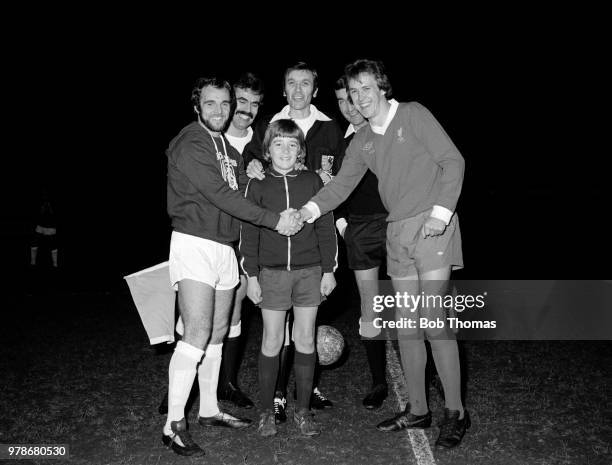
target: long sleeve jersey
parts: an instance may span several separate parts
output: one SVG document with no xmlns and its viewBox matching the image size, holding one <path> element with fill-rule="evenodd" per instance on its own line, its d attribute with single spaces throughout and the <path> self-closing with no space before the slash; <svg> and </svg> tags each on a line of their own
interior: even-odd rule
<svg viewBox="0 0 612 465">
<path fill-rule="evenodd" d="M 168 170 L 167 207 L 174 230 L 225 244 L 231 244 L 239 239 L 240 224 L 239 219 L 274 229 L 280 218 L 279 214 L 254 205 L 242 196 L 247 181 L 242 156 L 221 136 L 213 139 L 212 135 L 196 121 L 184 127 L 171 142 L 167 150 Z"/>
<path fill-rule="evenodd" d="M 383 135 L 375 133 L 369 125 L 357 132 L 348 148 L 338 175 L 311 199 L 318 207 L 322 214 L 334 209 L 347 198 L 369 168 L 379 179 L 378 187 L 384 206 L 390 212 L 386 220 L 395 221 L 412 217 L 437 205 L 454 212 L 460 194 L 464 172 L 464 159 L 441 126 L 430 112 L 418 102 L 400 103 L 395 114 Z"/>
<path fill-rule="evenodd" d="M 346 200 L 334 212 L 337 221 L 341 218 L 347 219 L 352 215 L 377 215 L 388 214 L 381 200 L 378 190 L 378 180 L 372 171 L 368 169 L 366 173 L 353 191 Z M 345 137 L 346 146 L 348 146 L 355 134 L 354 132 Z"/>
<path fill-rule="evenodd" d="M 240 240 L 241 266 L 247 276 L 257 276 L 261 268 L 284 269 L 292 270 L 320 265 L 323 272 L 333 272 L 337 266 L 337 243 L 333 218 L 333 214 L 328 213 L 311 224 L 305 223 L 303 228 L 296 235 L 285 237 L 275 232 L 246 223 L 242 223 Z M 245 197 L 255 204 L 279 213 L 290 207 L 298 209 L 322 187 L 323 183 L 318 175 L 310 171 L 299 171 L 295 170 L 283 175 L 270 168 L 263 180 L 253 179 L 249 181 Z"/>
</svg>

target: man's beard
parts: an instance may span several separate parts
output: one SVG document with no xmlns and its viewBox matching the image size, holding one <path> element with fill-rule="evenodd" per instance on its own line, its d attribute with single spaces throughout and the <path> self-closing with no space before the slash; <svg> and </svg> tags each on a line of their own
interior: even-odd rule
<svg viewBox="0 0 612 465">
<path fill-rule="evenodd" d="M 202 118 L 202 116 L 198 114 L 198 117 L 201 123 L 208 129 L 213 132 L 224 132 L 225 129 L 227 125 L 229 118 L 225 118 L 222 123 L 218 126 L 217 126 L 208 119 Z"/>
</svg>

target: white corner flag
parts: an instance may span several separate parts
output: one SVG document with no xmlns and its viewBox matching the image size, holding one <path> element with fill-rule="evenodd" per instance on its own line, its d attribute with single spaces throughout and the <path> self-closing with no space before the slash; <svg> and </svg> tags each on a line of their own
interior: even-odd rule
<svg viewBox="0 0 612 465">
<path fill-rule="evenodd" d="M 169 268 L 167 261 L 124 277 L 129 287 L 132 297 L 150 341 L 151 345 L 158 344 L 164 342 L 170 343 L 174 342 L 175 314 L 175 292 L 170 283 Z"/>
</svg>

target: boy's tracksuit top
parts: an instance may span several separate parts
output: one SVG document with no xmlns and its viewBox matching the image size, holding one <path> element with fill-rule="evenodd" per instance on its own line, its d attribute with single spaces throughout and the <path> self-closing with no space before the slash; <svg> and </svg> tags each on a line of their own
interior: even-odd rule
<svg viewBox="0 0 612 465">
<path fill-rule="evenodd" d="M 333 216 L 331 212 L 322 216 L 312 224 L 304 223 L 304 227 L 295 235 L 287 237 L 266 228 L 260 228 L 250 223 L 242 222 L 240 242 L 241 266 L 248 277 L 257 276 L 262 268 L 294 270 L 317 266 L 322 266 L 322 272 L 333 272 L 337 266 L 337 243 Z M 324 186 L 318 174 L 308 170 L 294 170 L 283 176 L 270 167 L 263 180 L 251 179 L 246 190 L 246 198 L 258 205 L 279 214 L 288 208 L 299 209 Z"/>
</svg>

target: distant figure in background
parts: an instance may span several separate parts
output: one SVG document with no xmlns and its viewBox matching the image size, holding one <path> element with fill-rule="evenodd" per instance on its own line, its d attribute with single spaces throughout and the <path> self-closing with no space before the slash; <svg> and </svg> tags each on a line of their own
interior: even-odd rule
<svg viewBox="0 0 612 465">
<path fill-rule="evenodd" d="M 35 230 L 30 249 L 30 266 L 36 266 L 38 257 L 38 252 L 40 247 L 50 249 L 53 268 L 58 269 L 58 263 L 57 226 L 57 221 L 55 212 L 50 195 L 47 189 L 43 188 L 41 192 L 41 201 L 38 208 Z"/>
</svg>

